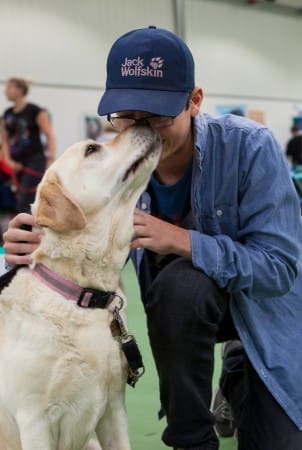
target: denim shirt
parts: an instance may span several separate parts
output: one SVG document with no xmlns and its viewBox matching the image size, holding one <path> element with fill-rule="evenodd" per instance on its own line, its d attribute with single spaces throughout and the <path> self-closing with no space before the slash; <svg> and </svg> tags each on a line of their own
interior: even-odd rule
<svg viewBox="0 0 302 450">
<path fill-rule="evenodd" d="M 189 231 L 191 240 L 193 265 L 211 278 L 230 294 L 232 318 L 250 360 L 269 390 L 298 428 L 302 430 L 302 275 L 300 262 L 302 237 L 302 228 L 299 201 L 291 179 L 286 159 L 278 143 L 266 127 L 241 117 L 226 115 L 215 118 L 206 114 L 201 114 L 194 119 L 194 136 L 195 142 L 191 191 L 191 206 L 196 228 Z M 150 213 L 150 199 L 146 191 L 140 198 L 139 207 Z M 143 248 L 131 253 L 138 275 Z"/>
</svg>

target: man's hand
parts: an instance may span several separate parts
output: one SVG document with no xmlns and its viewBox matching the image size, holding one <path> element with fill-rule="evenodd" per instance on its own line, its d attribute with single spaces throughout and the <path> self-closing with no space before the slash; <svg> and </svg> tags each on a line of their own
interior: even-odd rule
<svg viewBox="0 0 302 450">
<path fill-rule="evenodd" d="M 40 242 L 41 238 L 41 232 L 33 231 L 28 231 L 21 229 L 21 225 L 25 225 L 34 226 L 34 218 L 30 214 L 20 213 L 11 220 L 7 230 L 3 235 L 6 262 L 11 265 L 26 264 L 30 264 L 32 261 L 30 254 L 36 249 Z"/>
<path fill-rule="evenodd" d="M 189 231 L 177 226 L 176 226 L 136 209 L 134 216 L 134 229 L 135 235 L 131 245 L 131 249 L 142 248 L 146 248 L 160 255 L 171 254 L 175 254 L 191 260 L 191 245 Z"/>
</svg>

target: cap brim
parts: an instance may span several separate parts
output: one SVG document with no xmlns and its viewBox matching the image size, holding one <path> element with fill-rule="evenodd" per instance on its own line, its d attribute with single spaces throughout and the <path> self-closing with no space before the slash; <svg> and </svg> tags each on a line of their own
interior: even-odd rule
<svg viewBox="0 0 302 450">
<path fill-rule="evenodd" d="M 181 92 L 137 89 L 107 89 L 101 99 L 98 106 L 98 114 L 102 116 L 115 112 L 126 111 L 143 111 L 158 115 L 169 116 L 175 117 L 184 109 L 188 99 L 189 92 Z"/>
</svg>

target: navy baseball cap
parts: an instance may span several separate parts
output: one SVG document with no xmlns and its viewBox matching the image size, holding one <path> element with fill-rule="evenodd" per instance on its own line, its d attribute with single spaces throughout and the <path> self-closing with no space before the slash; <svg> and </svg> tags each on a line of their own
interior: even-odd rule
<svg viewBox="0 0 302 450">
<path fill-rule="evenodd" d="M 107 61 L 107 74 L 106 89 L 98 106 L 98 114 L 101 115 L 128 110 L 143 111 L 158 115 L 169 116 L 176 116 L 184 109 L 190 93 L 195 86 L 194 75 L 194 61 L 191 53 L 184 41 L 170 31 L 152 26 L 147 28 L 139 29 L 128 32 L 115 41 L 109 53 Z"/>
</svg>

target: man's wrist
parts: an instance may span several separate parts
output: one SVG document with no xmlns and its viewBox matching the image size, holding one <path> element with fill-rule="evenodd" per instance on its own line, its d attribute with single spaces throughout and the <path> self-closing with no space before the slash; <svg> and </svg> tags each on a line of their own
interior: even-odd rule
<svg viewBox="0 0 302 450">
<path fill-rule="evenodd" d="M 178 239 L 175 239 L 174 247 L 175 247 L 173 252 L 178 255 L 191 260 L 192 258 L 191 245 L 191 241 L 189 231 L 185 229 L 178 227 L 179 236 Z"/>
</svg>

